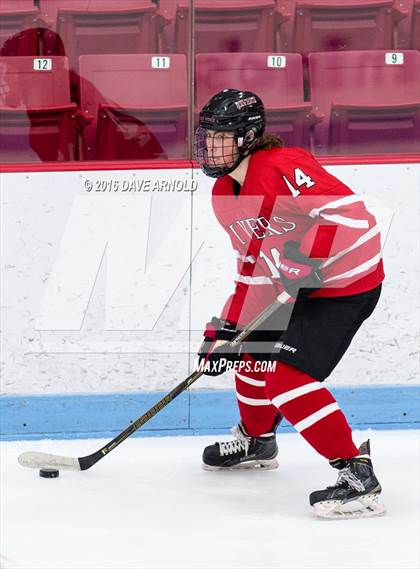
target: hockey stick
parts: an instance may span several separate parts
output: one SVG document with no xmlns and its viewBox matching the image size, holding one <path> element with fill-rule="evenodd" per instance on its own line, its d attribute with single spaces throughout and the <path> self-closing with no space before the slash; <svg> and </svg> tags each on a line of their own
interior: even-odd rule
<svg viewBox="0 0 420 569">
<path fill-rule="evenodd" d="M 113 439 L 100 449 L 89 455 L 77 458 L 63 456 L 40 452 L 25 452 L 18 456 L 18 461 L 22 466 L 34 468 L 49 468 L 66 469 L 80 471 L 87 470 L 108 454 L 141 427 L 185 390 L 189 388 L 196 380 L 203 375 L 204 370 L 197 370 L 188 377 L 161 399 L 147 411 L 133 422 Z M 271 315 L 275 312 L 280 305 L 284 304 L 290 299 L 290 295 L 285 291 L 277 297 L 275 301 L 271 304 L 258 315 L 240 332 L 227 345 L 233 348 L 242 342 Z"/>
</svg>

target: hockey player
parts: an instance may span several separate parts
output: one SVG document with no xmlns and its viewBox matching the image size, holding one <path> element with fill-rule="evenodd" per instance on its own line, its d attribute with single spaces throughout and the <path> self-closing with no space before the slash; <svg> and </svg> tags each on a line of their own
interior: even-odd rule
<svg viewBox="0 0 420 569">
<path fill-rule="evenodd" d="M 203 449 L 203 467 L 209 470 L 261 467 L 276 468 L 277 447 L 275 430 L 283 415 L 317 452 L 324 456 L 340 473 L 336 484 L 310 494 L 310 502 L 317 515 L 328 517 L 372 516 L 382 514 L 386 510 L 378 501 L 381 487 L 373 471 L 368 441 L 357 448 L 353 442 L 351 428 L 334 398 L 323 383 L 344 355 L 358 329 L 371 314 L 378 301 L 384 276 L 380 252 L 380 233 L 374 217 L 366 208 L 363 199 L 323 168 L 309 152 L 299 148 L 285 148 L 281 140 L 265 131 L 265 116 L 263 103 L 255 93 L 226 88 L 211 98 L 201 111 L 195 138 L 195 156 L 205 174 L 217 178 L 212 195 L 213 209 L 218 220 L 229 235 L 238 261 L 238 272 L 234 292 L 225 305 L 220 316 L 213 318 L 206 328 L 204 341 L 199 351 L 199 363 L 209 376 L 224 373 L 228 362 L 241 362 L 241 368 L 234 377 L 241 422 L 233 430 L 234 440 L 218 442 Z M 284 290 L 290 294 L 291 302 L 280 308 L 265 326 L 253 333 L 239 352 L 228 349 L 226 343 Z M 261 373 L 261 360 L 275 362 L 274 369 Z"/>
</svg>

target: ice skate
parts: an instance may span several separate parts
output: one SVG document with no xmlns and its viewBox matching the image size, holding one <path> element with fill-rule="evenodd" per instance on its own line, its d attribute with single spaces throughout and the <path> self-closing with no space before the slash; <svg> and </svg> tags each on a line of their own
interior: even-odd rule
<svg viewBox="0 0 420 569">
<path fill-rule="evenodd" d="M 333 467 L 340 470 L 337 482 L 334 486 L 330 486 L 323 490 L 315 491 L 310 494 L 310 503 L 318 517 L 333 519 L 338 519 L 379 516 L 386 512 L 386 508 L 378 499 L 382 489 L 374 473 L 370 455 L 370 447 L 369 440 L 361 445 L 358 456 L 346 460 L 340 459 L 329 462 Z"/>
<path fill-rule="evenodd" d="M 279 467 L 276 458 L 278 449 L 274 430 L 259 437 L 251 437 L 246 431 L 241 422 L 238 426 L 233 427 L 231 431 L 235 438 L 232 440 L 224 442 L 218 442 L 205 448 L 203 454 L 203 469 L 213 471 L 217 470 L 246 469 L 261 468 L 269 470 Z"/>
</svg>

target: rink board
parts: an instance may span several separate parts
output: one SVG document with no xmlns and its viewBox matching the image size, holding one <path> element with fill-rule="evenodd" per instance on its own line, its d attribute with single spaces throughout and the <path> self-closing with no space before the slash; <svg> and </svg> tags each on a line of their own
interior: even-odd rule
<svg viewBox="0 0 420 569">
<path fill-rule="evenodd" d="M 61 439 L 113 437 L 152 406 L 167 393 L 153 392 L 91 395 L 4 396 L 0 400 L 0 433 L 3 440 L 41 439 L 46 438 Z M 415 386 L 404 386 L 332 387 L 331 390 L 354 429 L 403 429 L 420 428 L 420 387 Z M 238 416 L 234 390 L 195 390 L 183 393 L 147 423 L 135 435 L 152 436 L 225 433 L 238 421 Z M 288 432 L 294 429 L 285 421 L 278 432 Z"/>
<path fill-rule="evenodd" d="M 201 342 L 205 323 L 218 314 L 233 290 L 237 268 L 229 236 L 220 227 L 212 212 L 211 189 L 214 181 L 195 168 L 158 167 L 154 169 L 131 163 L 124 169 L 102 170 L 103 164 L 83 165 L 83 170 L 57 171 L 14 172 L 3 174 L 1 180 L 2 238 L 2 363 L 4 370 L 0 392 L 5 396 L 97 394 L 167 391 L 192 372 L 192 361 Z M 374 212 L 381 230 L 386 278 L 378 307 L 357 334 L 332 378 L 334 385 L 411 385 L 418 381 L 418 236 L 420 168 L 416 163 L 360 164 L 358 158 L 355 164 L 328 165 L 327 169 L 364 198 Z M 232 379 L 224 375 L 199 380 L 200 389 L 227 389 L 233 386 Z"/>
</svg>

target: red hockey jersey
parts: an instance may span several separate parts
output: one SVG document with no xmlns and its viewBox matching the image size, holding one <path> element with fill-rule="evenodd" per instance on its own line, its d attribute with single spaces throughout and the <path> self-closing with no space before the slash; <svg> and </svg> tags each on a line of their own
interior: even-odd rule
<svg viewBox="0 0 420 569">
<path fill-rule="evenodd" d="M 227 300 L 221 316 L 243 326 L 275 299 L 278 294 L 284 290 L 280 275 L 291 270 L 283 253 L 284 244 L 290 240 L 297 241 L 301 252 L 311 257 L 322 260 L 321 271 L 324 278 L 324 287 L 310 295 L 314 297 L 346 296 L 365 292 L 379 285 L 384 277 L 381 255 L 380 231 L 375 218 L 367 209 L 361 196 L 356 195 L 344 184 L 324 169 L 310 153 L 298 148 L 275 149 L 257 151 L 251 156 L 245 181 L 238 195 L 234 195 L 234 180 L 229 176 L 218 179 L 213 188 L 212 201 L 215 215 L 230 237 L 238 262 L 238 274 L 235 284 L 235 293 Z"/>
</svg>

